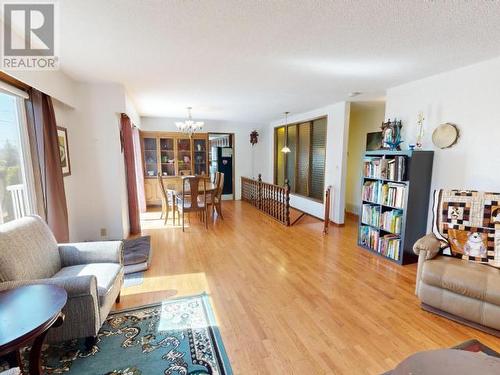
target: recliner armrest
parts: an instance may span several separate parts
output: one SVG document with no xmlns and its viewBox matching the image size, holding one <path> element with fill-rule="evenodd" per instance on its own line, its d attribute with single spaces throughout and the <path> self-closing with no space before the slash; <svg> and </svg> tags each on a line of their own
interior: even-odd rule
<svg viewBox="0 0 500 375">
<path fill-rule="evenodd" d="M 425 252 L 425 259 L 427 260 L 432 259 L 437 256 L 441 248 L 441 242 L 436 238 L 434 234 L 428 234 L 416 241 L 413 247 L 413 250 L 415 254 L 420 256 L 421 252 Z"/>
<path fill-rule="evenodd" d="M 58 245 L 62 266 L 63 267 L 85 264 L 96 263 L 118 263 L 123 265 L 123 241 L 98 241 L 96 242 L 87 242 L 60 244 Z"/>
</svg>

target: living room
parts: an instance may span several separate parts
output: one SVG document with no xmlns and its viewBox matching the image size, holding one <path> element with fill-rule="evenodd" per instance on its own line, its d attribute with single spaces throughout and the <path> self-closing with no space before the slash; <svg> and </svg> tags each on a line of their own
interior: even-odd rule
<svg viewBox="0 0 500 375">
<path fill-rule="evenodd" d="M 0 87 L 0 373 L 53 374 L 375 374 L 498 373 L 500 368 L 500 201 L 498 169 L 500 78 L 499 2 L 319 1 L 289 2 L 76 0 L 64 2 L 39 1 L 2 3 L 2 61 Z"/>
</svg>

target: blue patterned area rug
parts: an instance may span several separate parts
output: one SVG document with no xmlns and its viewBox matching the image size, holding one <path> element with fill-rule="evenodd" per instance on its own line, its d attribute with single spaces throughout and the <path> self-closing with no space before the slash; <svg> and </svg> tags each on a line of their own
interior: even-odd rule
<svg viewBox="0 0 500 375">
<path fill-rule="evenodd" d="M 50 374 L 69 373 L 67 374 L 146 375 L 162 374 L 169 375 L 233 375 L 222 341 L 207 294 L 173 299 L 160 303 L 122 311 L 110 314 L 100 331 L 98 341 L 91 351 L 85 351 L 83 340 L 75 340 L 55 345 L 48 345 L 42 354 L 45 367 L 43 373 Z"/>
</svg>

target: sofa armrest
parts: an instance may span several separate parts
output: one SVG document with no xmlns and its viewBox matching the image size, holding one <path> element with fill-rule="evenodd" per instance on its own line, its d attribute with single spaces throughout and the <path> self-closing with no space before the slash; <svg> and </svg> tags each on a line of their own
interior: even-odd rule
<svg viewBox="0 0 500 375">
<path fill-rule="evenodd" d="M 62 266 L 63 267 L 85 264 L 96 263 L 116 263 L 123 264 L 123 241 L 100 241 L 98 242 L 90 242 L 74 243 L 60 244 L 58 245 Z"/>
<path fill-rule="evenodd" d="M 68 299 L 72 298 L 76 298 L 84 296 L 91 296 L 97 306 L 97 280 L 95 276 L 91 275 L 82 275 L 82 276 L 54 278 L 27 280 L 9 281 L 0 283 L 0 291 L 12 289 L 18 287 L 30 285 L 45 284 L 55 285 L 65 289 L 68 295 Z"/>
<path fill-rule="evenodd" d="M 65 289 L 68 295 L 67 302 L 63 309 L 66 316 L 63 326 L 51 329 L 48 334 L 49 340 L 61 341 L 81 337 L 96 336 L 101 326 L 99 302 L 97 288 L 97 278 L 93 275 L 83 275 L 72 277 L 57 277 L 44 279 L 9 281 L 0 283 L 0 291 L 27 285 L 38 284 L 48 284 L 60 286 Z"/>
<path fill-rule="evenodd" d="M 416 241 L 413 247 L 413 250 L 416 255 L 425 255 L 426 260 L 432 259 L 437 256 L 441 248 L 441 242 L 432 234 L 428 234 Z"/>
</svg>

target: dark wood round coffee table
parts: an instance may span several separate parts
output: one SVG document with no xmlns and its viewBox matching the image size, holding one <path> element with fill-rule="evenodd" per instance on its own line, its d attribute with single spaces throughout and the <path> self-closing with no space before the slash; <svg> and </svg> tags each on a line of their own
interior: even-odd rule
<svg viewBox="0 0 500 375">
<path fill-rule="evenodd" d="M 0 292 L 0 357 L 16 351 L 33 341 L 29 361 L 29 375 L 42 374 L 40 357 L 42 345 L 49 328 L 61 325 L 64 319 L 64 315 L 61 310 L 65 306 L 67 299 L 67 293 L 63 288 L 52 285 L 31 285 Z"/>
</svg>

